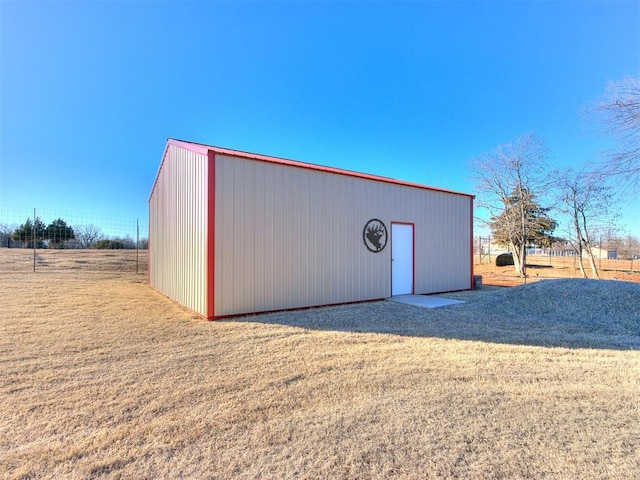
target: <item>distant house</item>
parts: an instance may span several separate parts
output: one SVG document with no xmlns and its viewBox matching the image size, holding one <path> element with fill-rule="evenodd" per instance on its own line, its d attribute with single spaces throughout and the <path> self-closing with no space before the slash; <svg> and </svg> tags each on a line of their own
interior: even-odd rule
<svg viewBox="0 0 640 480">
<path fill-rule="evenodd" d="M 19 248 L 23 246 L 22 242 L 15 242 L 15 241 L 11 239 L 11 235 L 9 234 L 4 233 L 0 233 L 0 248 Z"/>
<path fill-rule="evenodd" d="M 599 247 L 592 247 L 592 251 L 594 258 L 603 259 L 617 259 L 618 255 L 616 249 L 607 249 Z"/>
</svg>

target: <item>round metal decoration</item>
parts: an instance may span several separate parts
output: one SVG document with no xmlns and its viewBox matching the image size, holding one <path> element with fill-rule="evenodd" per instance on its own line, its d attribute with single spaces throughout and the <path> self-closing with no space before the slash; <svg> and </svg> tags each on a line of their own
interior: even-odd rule
<svg viewBox="0 0 640 480">
<path fill-rule="evenodd" d="M 377 219 L 371 219 L 366 224 L 363 230 L 363 240 L 366 247 L 369 251 L 376 253 L 381 252 L 386 246 L 388 237 L 386 225 L 381 220 Z"/>
</svg>

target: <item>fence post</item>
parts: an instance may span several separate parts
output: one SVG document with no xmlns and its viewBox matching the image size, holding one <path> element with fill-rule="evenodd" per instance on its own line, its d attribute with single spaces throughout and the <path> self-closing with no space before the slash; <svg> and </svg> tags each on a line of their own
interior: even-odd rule
<svg viewBox="0 0 640 480">
<path fill-rule="evenodd" d="M 36 209 L 34 206 L 34 217 L 32 230 L 33 252 L 33 271 L 35 274 L 36 268 L 36 217 Z"/>
<path fill-rule="evenodd" d="M 599 245 L 599 266 L 598 268 L 601 272 L 602 268 L 602 251 L 603 253 L 602 244 L 602 237 L 600 234 Z M 608 258 L 608 253 L 607 256 Z"/>
<path fill-rule="evenodd" d="M 137 219 L 136 222 L 137 237 L 136 242 L 136 276 L 139 272 L 139 241 L 140 243 L 139 234 L 139 219 Z"/>
</svg>

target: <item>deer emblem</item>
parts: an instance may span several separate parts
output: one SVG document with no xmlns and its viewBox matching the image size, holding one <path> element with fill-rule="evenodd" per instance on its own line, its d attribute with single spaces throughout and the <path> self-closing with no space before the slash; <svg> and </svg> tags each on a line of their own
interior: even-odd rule
<svg viewBox="0 0 640 480">
<path fill-rule="evenodd" d="M 379 219 L 371 219 L 365 226 L 363 234 L 366 247 L 371 251 L 375 253 L 381 251 L 386 246 L 387 238 L 387 233 L 386 226 Z"/>
</svg>

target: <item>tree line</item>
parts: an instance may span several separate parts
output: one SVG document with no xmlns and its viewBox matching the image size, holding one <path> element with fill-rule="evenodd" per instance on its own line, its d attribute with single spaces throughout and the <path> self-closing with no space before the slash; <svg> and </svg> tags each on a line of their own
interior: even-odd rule
<svg viewBox="0 0 640 480">
<path fill-rule="evenodd" d="M 55 249 L 70 248 L 117 249 L 132 249 L 139 248 L 146 249 L 148 245 L 147 239 L 143 239 L 139 242 L 129 237 L 120 237 L 108 238 L 102 232 L 100 228 L 94 225 L 71 226 L 63 219 L 59 218 L 46 225 L 39 216 L 34 219 L 27 218 L 25 222 L 17 227 L 4 224 L 0 224 L 0 246 L 5 247 L 32 248 L 51 248 Z"/>
<path fill-rule="evenodd" d="M 475 156 L 469 165 L 478 194 L 477 203 L 489 213 L 488 225 L 497 243 L 508 248 L 512 253 L 516 274 L 526 276 L 526 252 L 529 247 L 547 247 L 558 241 L 567 242 L 576 253 L 582 276 L 587 277 L 583 260 L 587 263 L 594 278 L 600 278 L 594 252 L 597 242 L 603 237 L 610 238 L 617 227 L 617 205 L 625 201 L 637 203 L 640 192 L 640 78 L 628 77 L 621 81 L 610 83 L 601 99 L 587 108 L 586 112 L 599 123 L 601 131 L 617 139 L 617 148 L 604 154 L 600 161 L 593 163 L 585 162 L 578 168 L 551 169 L 547 162 L 549 154 L 543 140 L 533 132 L 520 136 L 488 153 Z M 558 215 L 566 220 L 563 226 L 553 217 Z"/>
</svg>

